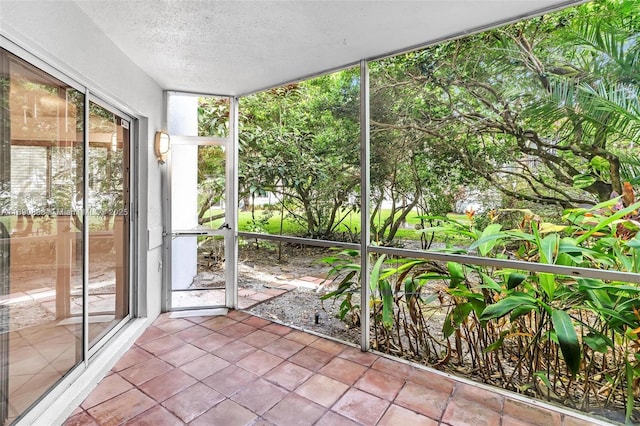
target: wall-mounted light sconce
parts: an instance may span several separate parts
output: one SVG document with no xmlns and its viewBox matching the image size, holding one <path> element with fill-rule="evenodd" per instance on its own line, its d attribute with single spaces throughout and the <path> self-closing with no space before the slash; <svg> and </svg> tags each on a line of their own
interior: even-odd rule
<svg viewBox="0 0 640 426">
<path fill-rule="evenodd" d="M 158 160 L 159 164 L 164 164 L 166 160 L 166 157 L 170 150 L 170 137 L 168 133 L 162 131 L 158 131 L 155 135 L 155 140 L 154 147 L 156 156 Z"/>
</svg>

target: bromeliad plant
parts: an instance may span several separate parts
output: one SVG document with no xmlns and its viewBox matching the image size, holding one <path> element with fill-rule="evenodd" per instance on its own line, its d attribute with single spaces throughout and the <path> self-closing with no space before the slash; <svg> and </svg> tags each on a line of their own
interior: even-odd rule
<svg viewBox="0 0 640 426">
<path fill-rule="evenodd" d="M 413 259 L 390 259 L 380 255 L 374 263 L 371 278 L 373 341 L 377 349 L 477 377 L 486 382 L 587 410 L 624 405 L 627 420 L 632 419 L 640 392 L 640 357 L 638 353 L 640 326 L 640 288 L 635 284 L 555 274 L 450 262 L 445 264 Z M 530 211 L 520 211 L 525 217 L 517 229 L 503 230 L 495 214 L 492 222 L 483 229 L 477 229 L 472 211 L 465 216 L 428 218 L 440 221 L 440 225 L 422 231 L 463 235 L 471 241 L 469 247 L 445 248 L 450 252 L 565 266 L 583 267 L 640 273 L 640 202 L 620 204 L 619 197 L 591 208 L 566 210 L 563 217 L 565 225 L 546 223 Z M 352 260 L 357 253 L 344 252 L 338 256 L 327 260 L 333 267 L 330 275 L 338 287 L 324 299 L 341 299 L 341 318 L 358 318 L 359 308 L 355 294 L 359 293 L 360 269 Z"/>
</svg>

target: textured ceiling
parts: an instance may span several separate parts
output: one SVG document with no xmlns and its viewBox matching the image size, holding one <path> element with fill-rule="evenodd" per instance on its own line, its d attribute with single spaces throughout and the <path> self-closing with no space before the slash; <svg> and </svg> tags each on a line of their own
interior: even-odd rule
<svg viewBox="0 0 640 426">
<path fill-rule="evenodd" d="M 127 55 L 165 89 L 203 93 L 241 95 L 368 59 L 442 39 L 575 2 L 554 0 L 434 0 L 412 1 L 178 1 L 137 0 L 130 1 L 94 0 L 76 2 L 78 7 Z"/>
</svg>

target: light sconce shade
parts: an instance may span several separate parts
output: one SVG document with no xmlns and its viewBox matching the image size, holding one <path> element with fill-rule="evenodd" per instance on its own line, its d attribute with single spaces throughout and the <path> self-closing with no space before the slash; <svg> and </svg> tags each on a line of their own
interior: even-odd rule
<svg viewBox="0 0 640 426">
<path fill-rule="evenodd" d="M 156 156 L 158 160 L 159 164 L 164 164 L 166 160 L 166 157 L 170 150 L 170 137 L 168 133 L 162 131 L 158 131 L 155 135 L 155 140 L 154 147 Z"/>
</svg>

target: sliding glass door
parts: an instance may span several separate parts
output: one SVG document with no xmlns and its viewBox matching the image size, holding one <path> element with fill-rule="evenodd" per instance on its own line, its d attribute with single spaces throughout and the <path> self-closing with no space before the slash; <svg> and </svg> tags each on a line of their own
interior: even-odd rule
<svg viewBox="0 0 640 426">
<path fill-rule="evenodd" d="M 10 424 L 22 415 L 60 380 L 98 348 L 130 312 L 130 184 L 130 119 L 94 99 L 90 101 L 85 91 L 62 81 L 0 48 L 0 424 Z"/>
<path fill-rule="evenodd" d="M 21 414 L 82 359 L 83 347 L 82 320 L 82 287 L 83 221 L 77 203 L 83 187 L 84 163 L 83 135 L 85 98 L 84 94 L 4 51 L 0 51 L 2 70 L 0 82 L 1 121 L 0 164 L 0 230 L 2 234 L 2 282 L 0 295 L 2 352 L 3 375 L 0 404 L 3 408 L 1 421 L 10 422 Z"/>
<path fill-rule="evenodd" d="M 89 231 L 88 249 L 89 253 L 88 272 L 88 297 L 87 301 L 89 320 L 89 343 L 92 347 L 98 340 L 129 314 L 129 220 L 130 216 L 129 165 L 129 121 L 95 102 L 89 101 L 89 128 L 87 216 Z"/>
</svg>

